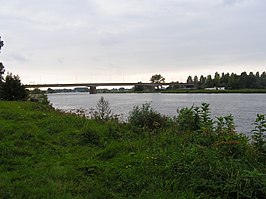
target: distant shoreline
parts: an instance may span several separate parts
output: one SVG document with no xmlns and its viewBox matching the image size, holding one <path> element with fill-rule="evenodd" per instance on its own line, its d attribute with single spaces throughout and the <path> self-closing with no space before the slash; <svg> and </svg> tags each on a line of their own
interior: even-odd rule
<svg viewBox="0 0 266 199">
<path fill-rule="evenodd" d="M 127 90 L 121 91 L 115 90 L 108 90 L 106 89 L 103 93 L 102 89 L 99 91 L 96 92 L 98 93 L 102 93 L 102 94 L 107 93 L 130 93 L 160 93 L 165 94 L 163 93 L 172 94 L 180 94 L 189 93 L 196 94 L 194 93 L 202 94 L 200 93 L 215 94 L 224 94 L 228 93 L 228 94 L 232 93 L 255 94 L 262 94 L 266 93 L 266 89 L 245 89 L 227 90 L 206 90 L 200 89 L 192 90 L 194 89 L 188 90 L 189 89 L 170 90 L 164 90 L 146 91 L 139 91 Z M 88 91 L 86 92 L 76 92 L 72 90 L 68 89 L 63 89 L 59 91 L 49 92 L 45 91 L 49 94 L 56 93 L 88 93 Z"/>
<path fill-rule="evenodd" d="M 239 89 L 235 90 L 165 90 L 160 92 L 163 93 L 171 93 L 175 94 L 184 93 L 208 93 L 212 94 L 211 93 L 219 94 L 230 93 L 228 94 L 233 93 L 244 93 L 251 94 L 249 93 L 253 94 L 266 93 L 266 89 Z"/>
</svg>

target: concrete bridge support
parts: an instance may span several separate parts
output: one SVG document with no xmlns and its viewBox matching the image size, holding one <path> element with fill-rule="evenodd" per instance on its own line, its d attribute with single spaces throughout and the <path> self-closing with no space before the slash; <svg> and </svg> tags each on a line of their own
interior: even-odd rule
<svg viewBox="0 0 266 199">
<path fill-rule="evenodd" d="M 90 94 L 96 94 L 97 93 L 96 86 L 90 86 Z"/>
</svg>

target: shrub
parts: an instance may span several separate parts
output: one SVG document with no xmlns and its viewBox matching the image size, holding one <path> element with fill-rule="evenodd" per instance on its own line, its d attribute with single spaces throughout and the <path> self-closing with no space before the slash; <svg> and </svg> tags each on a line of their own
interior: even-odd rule
<svg viewBox="0 0 266 199">
<path fill-rule="evenodd" d="M 124 136 L 122 135 L 127 133 L 121 130 L 123 129 L 122 126 L 123 124 L 117 122 L 112 120 L 111 120 L 106 123 L 106 124 L 108 128 L 108 138 L 115 139 L 120 139 Z"/>
<path fill-rule="evenodd" d="M 36 108 L 40 110 L 54 110 L 54 108 L 49 100 L 47 95 L 45 93 L 41 92 L 39 93 L 31 93 L 28 98 L 29 101 L 38 103 L 38 106 Z"/>
<path fill-rule="evenodd" d="M 140 128 L 142 128 L 149 131 L 156 131 L 160 128 L 166 125 L 167 119 L 167 117 L 162 115 L 159 113 L 153 110 L 150 104 L 151 103 L 146 103 L 141 106 L 134 106 L 132 111 L 130 111 L 128 118 L 129 123 L 134 126 Z"/>
<path fill-rule="evenodd" d="M 2 100 L 13 101 L 22 100 L 26 100 L 28 95 L 28 94 L 25 88 L 21 83 L 19 76 L 10 74 L 7 74 L 7 75 L 4 80 L 4 82 L 1 82 L 0 87 L 0 97 Z"/>
<path fill-rule="evenodd" d="M 209 109 L 209 104 L 205 103 L 202 103 L 198 113 L 199 114 L 200 122 L 200 131 L 205 133 L 209 133 L 213 131 L 213 119 L 212 121 L 210 114 L 211 116 L 210 107 Z"/>
<path fill-rule="evenodd" d="M 91 112 L 91 116 L 90 116 L 91 118 L 96 120 L 100 122 L 105 122 L 113 118 L 112 112 L 111 110 L 109 101 L 104 99 L 104 97 L 101 97 L 97 103 L 96 108 L 96 110 L 92 110 Z"/>
<path fill-rule="evenodd" d="M 85 130 L 81 135 L 80 142 L 82 144 L 92 144 L 98 146 L 100 145 L 100 138 L 98 134 L 92 130 L 90 129 Z"/>
<path fill-rule="evenodd" d="M 215 129 L 216 133 L 217 133 L 221 135 L 227 135 L 234 134 L 235 132 L 235 126 L 233 117 L 230 113 L 230 115 L 223 117 L 224 116 L 218 117 L 215 118 L 217 119 L 214 123 L 216 124 Z"/>
<path fill-rule="evenodd" d="M 252 136 L 254 147 L 263 152 L 266 152 L 266 134 L 265 136 L 266 128 L 266 122 L 265 115 L 261 114 L 257 114 L 257 117 L 254 123 L 253 123 L 255 126 L 254 130 L 252 130 L 253 134 Z"/>
<path fill-rule="evenodd" d="M 222 135 L 234 135 L 235 133 L 235 128 L 234 119 L 232 115 L 217 117 L 216 116 L 216 120 L 211 119 L 211 114 L 209 106 L 210 105 L 206 103 L 202 103 L 200 107 L 196 107 L 192 106 L 191 108 L 185 107 L 177 111 L 178 115 L 175 119 L 176 122 L 178 127 L 178 130 L 182 132 L 189 132 L 196 131 L 200 133 L 216 133 Z"/>
<path fill-rule="evenodd" d="M 191 131 L 208 132 L 212 132 L 213 130 L 213 121 L 210 116 L 210 113 L 209 104 L 205 103 L 201 103 L 201 107 L 195 107 L 193 106 L 190 108 L 185 107 L 177 111 L 178 113 L 178 117 L 177 115 L 176 121 L 178 125 L 179 130 L 185 132 Z"/>
<path fill-rule="evenodd" d="M 196 115 L 195 109 L 192 108 L 194 107 L 188 108 L 186 107 L 179 110 L 178 111 L 178 118 L 177 116 L 176 121 L 178 125 L 178 129 L 183 132 L 190 132 L 198 129 L 198 123 L 196 119 L 198 115 L 197 113 Z"/>
</svg>

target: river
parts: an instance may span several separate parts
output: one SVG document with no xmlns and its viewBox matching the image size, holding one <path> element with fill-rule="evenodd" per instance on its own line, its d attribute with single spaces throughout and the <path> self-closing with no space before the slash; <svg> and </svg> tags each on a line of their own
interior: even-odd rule
<svg viewBox="0 0 266 199">
<path fill-rule="evenodd" d="M 248 135 L 255 126 L 251 124 L 255 121 L 257 113 L 266 114 L 266 94 L 172 94 L 150 93 L 142 93 L 104 94 L 96 94 L 92 95 L 88 93 L 62 93 L 58 94 L 49 94 L 48 98 L 54 107 L 58 109 L 66 110 L 83 108 L 88 110 L 91 108 L 95 108 L 98 101 L 102 95 L 110 103 L 113 114 L 121 114 L 123 119 L 126 119 L 129 112 L 136 105 L 141 105 L 147 102 L 157 111 L 168 116 L 177 116 L 177 110 L 183 107 L 200 106 L 201 103 L 205 102 L 210 104 L 210 108 L 212 113 L 212 117 L 221 116 L 233 115 L 237 131 Z"/>
</svg>

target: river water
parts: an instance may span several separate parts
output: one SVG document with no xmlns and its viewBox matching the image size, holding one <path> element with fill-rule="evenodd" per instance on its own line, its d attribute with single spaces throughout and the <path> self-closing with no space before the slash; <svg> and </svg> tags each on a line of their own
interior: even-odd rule
<svg viewBox="0 0 266 199">
<path fill-rule="evenodd" d="M 210 108 L 212 113 L 212 117 L 221 116 L 233 115 L 237 131 L 242 132 L 246 134 L 250 134 L 250 132 L 255 126 L 251 124 L 255 121 L 257 114 L 266 114 L 266 94 L 172 94 L 150 93 L 140 93 L 142 94 L 134 93 L 112 94 L 96 94 L 92 95 L 88 93 L 62 93 L 58 94 L 49 94 L 48 98 L 55 108 L 64 110 L 77 109 L 83 108 L 88 110 L 91 108 L 95 108 L 98 101 L 102 95 L 110 103 L 113 114 L 121 114 L 123 119 L 125 120 L 130 110 L 136 105 L 141 105 L 147 102 L 157 111 L 168 116 L 177 116 L 177 109 L 184 107 L 199 106 L 204 102 L 210 104 Z"/>
</svg>

